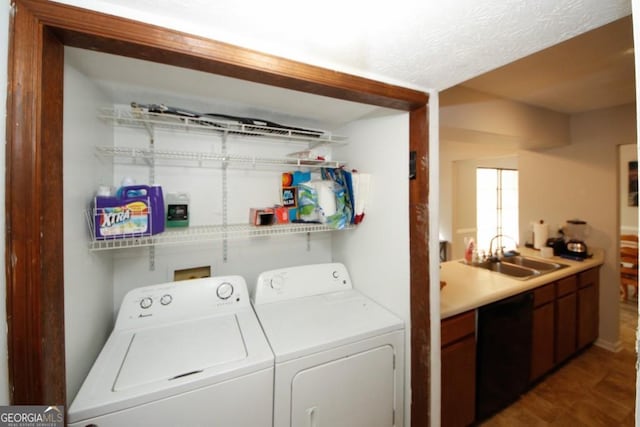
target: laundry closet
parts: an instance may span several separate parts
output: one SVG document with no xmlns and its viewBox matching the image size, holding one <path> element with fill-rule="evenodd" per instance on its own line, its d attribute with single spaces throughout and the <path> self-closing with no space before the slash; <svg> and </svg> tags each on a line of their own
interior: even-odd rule
<svg viewBox="0 0 640 427">
<path fill-rule="evenodd" d="M 135 288 L 171 281 L 182 271 L 202 267 L 213 276 L 241 274 L 251 288 L 261 271 L 313 263 L 342 262 L 348 268 L 354 287 L 404 320 L 406 326 L 405 345 L 405 414 L 409 413 L 410 368 L 409 179 L 409 113 L 302 93 L 174 67 L 67 47 L 65 51 L 64 89 L 64 258 L 67 400 L 71 402 L 110 333 L 124 294 Z M 170 105 L 195 111 L 259 118 L 306 129 L 321 129 L 331 135 L 332 143 L 322 145 L 323 155 L 341 166 L 372 175 L 364 222 L 346 229 L 317 231 L 313 226 L 284 233 L 269 233 L 268 226 L 255 226 L 264 235 L 233 231 L 231 224 L 248 224 L 250 209 L 281 204 L 282 172 L 304 171 L 319 173 L 317 168 L 287 164 L 287 160 L 268 165 L 272 159 L 291 159 L 290 155 L 314 148 L 313 142 L 272 137 L 163 128 L 159 126 L 126 126 L 113 119 L 121 112 L 131 112 L 131 103 Z M 101 186 L 117 189 L 124 181 L 145 185 L 161 185 L 164 194 L 188 194 L 189 230 L 204 226 L 230 227 L 214 235 L 206 233 L 154 245 L 114 247 L 92 239 L 92 201 Z M 148 158 L 138 153 L 151 149 L 156 152 L 202 153 L 201 158 Z M 223 153 L 224 160 L 212 160 L 208 155 Z"/>
</svg>

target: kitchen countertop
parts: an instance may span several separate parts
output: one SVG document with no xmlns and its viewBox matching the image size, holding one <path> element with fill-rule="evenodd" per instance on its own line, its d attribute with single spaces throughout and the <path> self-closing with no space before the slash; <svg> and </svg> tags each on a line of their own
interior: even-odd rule
<svg viewBox="0 0 640 427">
<path fill-rule="evenodd" d="M 593 256 L 582 261 L 574 261 L 555 256 L 551 258 L 542 258 L 537 250 L 526 248 L 519 248 L 520 255 L 539 259 L 543 261 L 551 261 L 567 265 L 568 267 L 525 280 L 518 280 L 506 275 L 481 268 L 467 265 L 458 260 L 441 263 L 440 280 L 447 283 L 440 293 L 440 302 L 441 320 L 514 295 L 536 288 L 540 286 L 604 264 L 604 251 L 600 249 L 593 249 Z"/>
</svg>

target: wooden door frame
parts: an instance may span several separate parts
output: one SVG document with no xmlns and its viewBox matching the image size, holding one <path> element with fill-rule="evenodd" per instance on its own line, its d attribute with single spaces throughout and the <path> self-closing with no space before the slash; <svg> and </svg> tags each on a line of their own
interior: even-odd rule
<svg viewBox="0 0 640 427">
<path fill-rule="evenodd" d="M 416 178 L 410 181 L 409 193 L 411 276 L 411 350 L 412 426 L 429 425 L 430 355 L 428 217 L 428 95 L 422 92 L 313 66 L 160 27 L 43 0 L 13 0 L 10 33 L 7 108 L 6 183 L 6 280 L 10 395 L 12 404 L 55 404 L 66 405 L 64 319 L 62 133 L 64 45 L 152 61 L 330 97 L 402 110 L 409 112 L 410 149 L 418 154 Z"/>
</svg>

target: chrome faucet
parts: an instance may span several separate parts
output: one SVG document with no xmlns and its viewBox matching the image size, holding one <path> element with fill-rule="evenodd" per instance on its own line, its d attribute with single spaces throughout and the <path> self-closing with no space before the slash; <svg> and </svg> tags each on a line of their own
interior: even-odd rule
<svg viewBox="0 0 640 427">
<path fill-rule="evenodd" d="M 502 238 L 506 237 L 507 238 L 513 240 L 515 244 L 514 239 L 506 235 L 500 234 L 496 234 L 490 241 L 489 252 L 488 257 L 493 261 L 498 261 L 504 258 L 504 247 L 502 244 Z M 499 239 L 499 245 L 494 254 L 493 247 L 493 243 L 495 239 Z"/>
</svg>

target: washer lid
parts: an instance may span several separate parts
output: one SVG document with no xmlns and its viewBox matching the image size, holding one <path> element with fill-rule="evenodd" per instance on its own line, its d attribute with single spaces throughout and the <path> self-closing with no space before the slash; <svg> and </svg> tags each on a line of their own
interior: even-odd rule
<svg viewBox="0 0 640 427">
<path fill-rule="evenodd" d="M 157 328 L 144 329 L 133 334 L 118 374 L 113 385 L 113 391 L 118 392 L 163 380 L 173 380 L 197 373 L 214 366 L 241 360 L 247 358 L 247 350 L 235 315 L 228 315 L 195 320 Z"/>
</svg>

